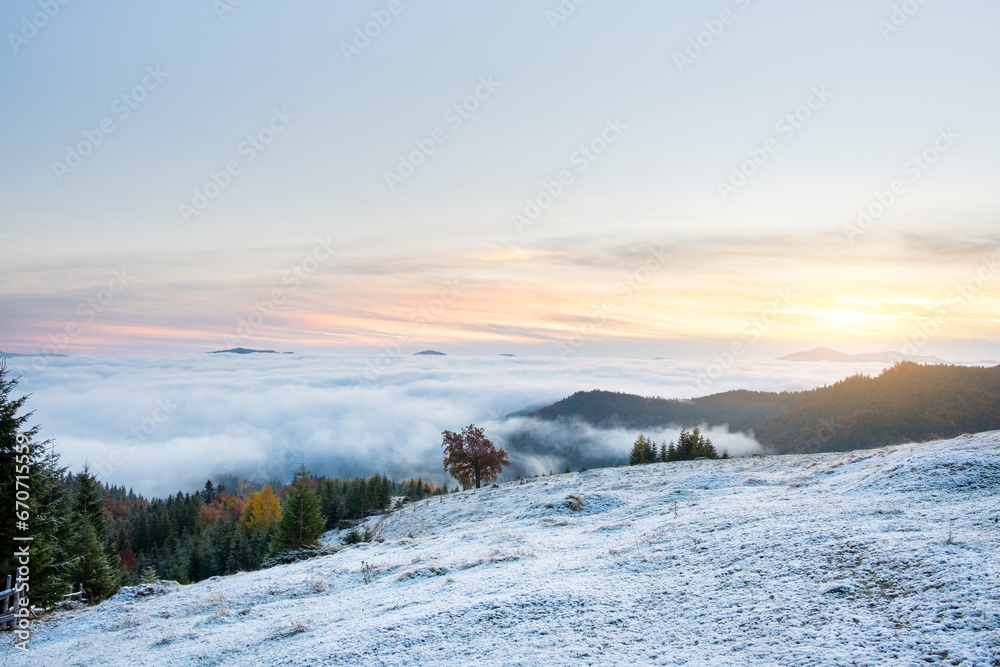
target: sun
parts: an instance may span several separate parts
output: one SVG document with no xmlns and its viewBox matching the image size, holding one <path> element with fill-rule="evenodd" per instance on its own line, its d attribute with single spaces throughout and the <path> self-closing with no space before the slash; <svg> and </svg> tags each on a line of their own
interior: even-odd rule
<svg viewBox="0 0 1000 667">
<path fill-rule="evenodd" d="M 853 309 L 843 309 L 828 313 L 828 317 L 832 322 L 842 326 L 854 326 L 864 322 L 865 315 Z"/>
</svg>

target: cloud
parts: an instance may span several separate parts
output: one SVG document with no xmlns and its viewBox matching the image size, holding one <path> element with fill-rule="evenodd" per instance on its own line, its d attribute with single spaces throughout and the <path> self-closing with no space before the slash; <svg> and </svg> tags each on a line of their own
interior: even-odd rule
<svg viewBox="0 0 1000 667">
<path fill-rule="evenodd" d="M 440 433 L 476 422 L 510 449 L 516 465 L 510 474 L 531 474 L 625 459 L 636 432 L 596 429 L 580 423 L 556 424 L 523 418 L 503 420 L 504 415 L 557 401 L 578 390 L 600 389 L 675 398 L 688 394 L 713 360 L 462 356 L 381 358 L 381 370 L 372 372 L 376 358 L 314 355 L 263 355 L 241 356 L 199 354 L 57 358 L 36 369 L 32 357 L 7 360 L 13 375 L 22 377 L 16 391 L 31 394 L 28 404 L 45 437 L 53 437 L 65 463 L 77 471 L 87 462 L 109 483 L 130 487 L 148 496 L 199 488 L 207 478 L 219 473 L 286 480 L 301 461 L 315 473 L 350 477 L 384 471 L 396 479 L 417 476 L 440 483 L 444 481 Z M 860 371 L 877 374 L 882 364 L 814 364 L 756 360 L 737 363 L 711 384 L 710 393 L 739 388 L 762 390 L 800 390 L 828 383 Z M 735 454 L 749 451 L 755 444 L 744 436 L 712 431 L 713 442 Z M 527 451 L 523 442 L 507 442 L 524 432 L 545 445 L 544 457 Z M 659 442 L 676 437 L 676 431 L 666 428 L 649 434 Z"/>
<path fill-rule="evenodd" d="M 496 422 L 485 423 L 485 429 L 508 451 L 511 464 L 507 474 L 526 476 L 563 471 L 567 465 L 572 469 L 612 466 L 627 463 L 630 452 L 640 430 L 620 428 L 596 428 L 577 419 L 550 421 L 533 418 L 518 417 Z M 720 455 L 723 450 L 734 456 L 758 453 L 763 449 L 751 436 L 740 433 L 731 433 L 725 428 L 703 429 L 704 435 L 711 439 Z M 676 442 L 680 431 L 679 426 L 641 430 L 658 445 L 670 441 Z"/>
</svg>

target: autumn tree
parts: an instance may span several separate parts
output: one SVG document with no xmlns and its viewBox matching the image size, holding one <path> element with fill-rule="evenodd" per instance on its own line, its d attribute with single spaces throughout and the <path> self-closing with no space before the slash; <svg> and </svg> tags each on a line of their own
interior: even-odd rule
<svg viewBox="0 0 1000 667">
<path fill-rule="evenodd" d="M 470 425 L 458 433 L 444 430 L 442 445 L 445 449 L 444 470 L 456 479 L 464 487 L 468 488 L 474 484 L 476 488 L 481 488 L 481 482 L 490 483 L 497 478 L 505 466 L 510 464 L 506 450 L 497 449 L 485 435 L 483 429 Z"/>
<path fill-rule="evenodd" d="M 274 523 L 281 520 L 281 509 L 280 502 L 270 485 L 265 485 L 260 492 L 254 492 L 250 494 L 243 508 L 240 521 L 250 533 L 255 535 L 260 532 L 269 530 Z"/>
</svg>

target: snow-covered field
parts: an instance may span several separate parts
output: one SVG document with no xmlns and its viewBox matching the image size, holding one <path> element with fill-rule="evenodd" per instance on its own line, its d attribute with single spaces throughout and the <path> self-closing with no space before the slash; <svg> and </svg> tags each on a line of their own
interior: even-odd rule
<svg viewBox="0 0 1000 667">
<path fill-rule="evenodd" d="M 60 614 L 35 623 L 30 655 L 8 648 L 3 664 L 74 665 L 554 665 L 565 664 L 626 665 L 826 665 L 925 664 L 1000 665 L 1000 431 L 951 440 L 848 453 L 687 462 L 569 473 L 423 501 L 385 519 L 379 533 L 384 542 L 345 548 L 330 557 L 183 586 L 166 585 L 163 593 L 140 598 L 123 593 L 95 608 Z"/>
</svg>

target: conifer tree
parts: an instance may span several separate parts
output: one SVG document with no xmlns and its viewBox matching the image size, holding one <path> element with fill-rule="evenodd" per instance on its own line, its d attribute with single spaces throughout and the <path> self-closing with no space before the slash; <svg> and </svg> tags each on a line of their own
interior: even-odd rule
<svg viewBox="0 0 1000 667">
<path fill-rule="evenodd" d="M 83 471 L 75 477 L 75 488 L 73 501 L 72 522 L 73 528 L 67 549 L 69 556 L 69 584 L 74 587 L 82 584 L 88 599 L 92 602 L 102 600 L 113 592 L 119 581 L 108 550 L 108 527 L 103 488 L 85 465 Z"/>
<path fill-rule="evenodd" d="M 89 466 L 85 464 L 82 472 L 76 476 L 76 482 L 73 503 L 73 513 L 76 520 L 88 522 L 93 528 L 95 533 L 103 544 L 106 539 L 108 528 L 107 516 L 105 512 L 105 500 L 103 490 L 96 478 L 90 473 Z"/>
<path fill-rule="evenodd" d="M 656 462 L 656 451 L 655 446 L 652 441 L 643 434 L 640 433 L 633 446 L 629 461 L 630 465 L 637 465 Z"/>
<path fill-rule="evenodd" d="M 246 530 L 242 525 L 238 525 L 232 535 L 226 569 L 227 573 L 234 573 L 240 571 L 246 571 L 254 569 L 254 565 L 252 559 L 251 549 Z"/>
<path fill-rule="evenodd" d="M 309 483 L 308 472 L 303 465 L 295 474 L 291 490 L 282 509 L 282 517 L 272 542 L 272 551 L 276 551 L 314 544 L 323 531 L 325 523 L 321 515 L 319 501 Z"/>
<path fill-rule="evenodd" d="M 381 481 L 379 501 L 378 505 L 380 509 L 385 509 L 389 507 L 391 495 L 391 485 L 387 475 L 384 472 L 381 477 Z"/>
<path fill-rule="evenodd" d="M 329 530 L 335 528 L 344 515 L 344 506 L 339 483 L 328 479 L 324 479 L 319 488 L 321 511 L 326 520 L 326 525 Z"/>
<path fill-rule="evenodd" d="M 69 578 L 73 586 L 81 585 L 89 603 L 95 603 L 108 597 L 115 589 L 115 576 L 104 547 L 103 540 L 100 540 L 92 524 L 85 520 L 79 520 L 71 548 L 72 559 Z"/>
<path fill-rule="evenodd" d="M 68 503 L 60 479 L 65 470 L 59 463 L 59 457 L 49 440 L 37 441 L 40 427 L 27 425 L 32 413 L 23 412 L 28 396 L 14 398 L 11 394 L 19 379 L 11 377 L 4 361 L 0 358 L 0 474 L 0 545 L 0 574 L 15 574 L 19 557 L 14 554 L 27 545 L 30 556 L 30 600 L 34 606 L 46 606 L 60 600 L 65 592 L 66 552 L 70 522 Z M 14 540 L 15 537 L 31 537 L 33 540 Z"/>
</svg>

